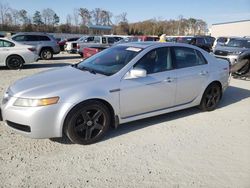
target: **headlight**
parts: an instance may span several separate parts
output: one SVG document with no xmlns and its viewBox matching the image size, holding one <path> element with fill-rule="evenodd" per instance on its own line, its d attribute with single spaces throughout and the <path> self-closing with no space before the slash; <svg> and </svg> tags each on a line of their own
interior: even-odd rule
<svg viewBox="0 0 250 188">
<path fill-rule="evenodd" d="M 55 104 L 59 101 L 59 97 L 53 97 L 51 98 L 35 99 L 21 98 L 17 98 L 15 102 L 14 101 L 14 106 L 27 107 L 32 107 L 45 106 Z"/>
<path fill-rule="evenodd" d="M 236 52 L 232 52 L 229 54 L 235 55 L 239 55 L 243 52 L 241 51 L 234 51 Z"/>
</svg>

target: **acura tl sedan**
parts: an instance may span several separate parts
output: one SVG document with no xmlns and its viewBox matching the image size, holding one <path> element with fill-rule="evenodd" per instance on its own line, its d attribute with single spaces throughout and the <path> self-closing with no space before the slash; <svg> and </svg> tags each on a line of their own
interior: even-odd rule
<svg viewBox="0 0 250 188">
<path fill-rule="evenodd" d="M 3 97 L 1 108 L 3 119 L 9 127 L 21 134 L 34 138 L 47 138 L 67 136 L 73 143 L 84 144 L 90 144 L 100 140 L 110 127 L 116 127 L 120 124 L 187 108 L 197 106 L 204 111 L 210 111 L 215 109 L 228 85 L 229 79 L 229 65 L 227 61 L 218 59 L 201 49 L 187 44 L 149 42 L 142 42 L 138 43 L 127 43 L 118 45 L 105 50 L 77 64 L 44 72 L 19 80 L 8 88 Z"/>
</svg>

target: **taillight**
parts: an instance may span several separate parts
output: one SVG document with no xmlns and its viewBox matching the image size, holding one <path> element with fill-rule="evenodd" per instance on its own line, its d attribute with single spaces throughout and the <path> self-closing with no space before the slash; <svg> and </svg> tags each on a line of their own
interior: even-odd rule
<svg viewBox="0 0 250 188">
<path fill-rule="evenodd" d="M 80 49 L 80 45 L 78 43 L 77 45 L 77 49 Z"/>
<path fill-rule="evenodd" d="M 32 51 L 30 52 L 35 52 L 36 50 L 36 48 L 28 48 L 28 50 Z"/>
</svg>

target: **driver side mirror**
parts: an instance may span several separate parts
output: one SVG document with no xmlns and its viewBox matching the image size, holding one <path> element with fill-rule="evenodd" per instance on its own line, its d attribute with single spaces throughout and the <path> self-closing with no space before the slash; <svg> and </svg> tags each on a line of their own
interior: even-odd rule
<svg viewBox="0 0 250 188">
<path fill-rule="evenodd" d="M 128 72 L 126 74 L 124 78 L 125 80 L 130 79 L 137 78 L 146 77 L 147 73 L 148 72 L 144 69 L 140 68 L 134 68 L 132 69 Z"/>
</svg>

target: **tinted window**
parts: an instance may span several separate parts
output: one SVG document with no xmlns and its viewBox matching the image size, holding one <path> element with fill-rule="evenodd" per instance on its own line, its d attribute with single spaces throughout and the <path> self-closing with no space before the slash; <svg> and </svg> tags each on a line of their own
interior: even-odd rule
<svg viewBox="0 0 250 188">
<path fill-rule="evenodd" d="M 207 63 L 205 59 L 202 54 L 198 51 L 194 49 L 183 47 L 174 47 L 175 62 L 176 68 L 182 68 L 189 67 L 206 64 Z"/>
<path fill-rule="evenodd" d="M 115 39 L 111 37 L 109 37 L 108 40 L 108 44 L 113 44 L 115 41 Z"/>
<path fill-rule="evenodd" d="M 41 41 L 50 41 L 50 38 L 46 36 L 38 36 L 38 40 Z"/>
<path fill-rule="evenodd" d="M 27 40 L 28 41 L 39 41 L 39 37 L 35 35 L 28 35 L 26 36 Z"/>
<path fill-rule="evenodd" d="M 80 38 L 69 38 L 71 39 L 67 39 L 67 41 L 76 41 Z"/>
<path fill-rule="evenodd" d="M 170 48 L 159 48 L 149 52 L 141 59 L 139 61 L 135 66 L 136 67 L 144 69 L 148 72 L 146 73 L 149 74 L 166 71 L 172 69 L 172 65 L 171 54 Z"/>
<path fill-rule="evenodd" d="M 198 38 L 197 37 L 196 42 L 198 45 L 201 44 L 205 44 L 205 39 L 203 38 Z"/>
<path fill-rule="evenodd" d="M 227 41 L 227 38 L 223 37 L 221 37 L 217 39 L 217 42 L 224 43 Z"/>
<path fill-rule="evenodd" d="M 27 36 L 23 35 L 21 35 L 13 37 L 13 40 L 21 42 L 26 41 L 27 41 Z"/>
<path fill-rule="evenodd" d="M 105 44 L 107 43 L 107 41 L 105 37 L 102 37 L 102 43 Z"/>
<path fill-rule="evenodd" d="M 8 41 L 0 40 L 0 47 L 11 47 L 15 46 L 14 43 L 12 43 Z"/>
</svg>

